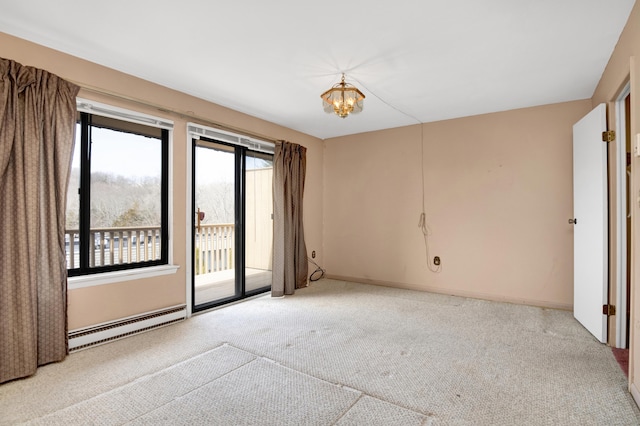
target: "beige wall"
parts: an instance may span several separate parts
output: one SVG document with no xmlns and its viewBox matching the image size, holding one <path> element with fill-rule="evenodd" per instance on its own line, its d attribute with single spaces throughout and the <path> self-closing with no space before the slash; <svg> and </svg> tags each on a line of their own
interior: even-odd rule
<svg viewBox="0 0 640 426">
<path fill-rule="evenodd" d="M 273 258 L 273 168 L 267 169 L 247 170 L 245 183 L 246 187 L 246 198 L 245 239 L 246 243 L 245 250 L 245 268 L 272 270 Z"/>
<path fill-rule="evenodd" d="M 329 275 L 416 289 L 547 306 L 571 308 L 573 300 L 573 228 L 567 223 L 572 214 L 572 125 L 591 109 L 591 101 L 572 102 L 424 124 L 424 145 L 426 210 L 431 230 L 430 255 L 442 257 L 442 269 L 439 274 L 427 270 L 422 234 L 417 226 L 421 209 L 421 154 L 419 125 L 325 140 L 324 203 L 324 242 L 325 266 Z"/>
<path fill-rule="evenodd" d="M 592 98 L 593 105 L 605 102 L 609 103 L 617 100 L 619 94 L 622 88 L 627 82 L 631 81 L 631 132 L 632 138 L 640 132 L 640 24 L 640 4 L 636 3 L 631 13 L 627 23 Z M 640 158 L 632 156 L 632 187 L 631 191 L 632 211 L 631 303 L 630 383 L 636 402 L 640 402 L 640 374 L 638 374 L 640 363 L 640 307 L 640 294 L 638 290 L 640 283 L 640 266 L 638 262 L 640 250 L 640 207 L 635 201 L 640 193 Z M 609 125 L 612 129 L 615 113 L 610 107 L 609 113 L 610 121 Z M 615 163 L 610 160 L 610 168 L 615 171 Z M 610 153 L 615 150 L 615 145 L 610 148 Z"/>
<path fill-rule="evenodd" d="M 174 120 L 173 145 L 173 213 L 171 242 L 174 254 L 173 263 L 181 266 L 177 274 L 73 290 L 69 292 L 69 328 L 74 329 L 169 306 L 185 303 L 187 282 L 185 259 L 186 255 L 187 185 L 186 174 L 188 142 L 186 136 L 186 121 L 197 121 L 181 115 L 197 117 L 270 138 L 287 140 L 307 146 L 307 174 L 304 205 L 305 237 L 310 251 L 315 249 L 322 262 L 322 164 L 323 146 L 321 140 L 205 101 L 32 43 L 0 33 L 0 56 L 47 70 L 83 86 L 112 94 L 117 96 L 98 94 L 91 90 L 82 90 L 78 96 Z M 150 105 L 155 107 L 142 107 L 139 102 Z M 159 109 L 176 112 L 164 112 Z"/>
</svg>

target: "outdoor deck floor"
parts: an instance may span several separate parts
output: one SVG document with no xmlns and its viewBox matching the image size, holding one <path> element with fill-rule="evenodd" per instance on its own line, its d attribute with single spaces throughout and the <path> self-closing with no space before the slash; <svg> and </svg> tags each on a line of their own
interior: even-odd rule
<svg viewBox="0 0 640 426">
<path fill-rule="evenodd" d="M 235 292 L 235 269 L 230 269 L 222 271 L 198 275 L 195 278 L 195 303 L 196 305 L 228 297 L 234 296 Z M 256 269 L 246 268 L 246 277 L 245 279 L 246 291 L 249 291 L 271 285 L 272 277 L 272 271 Z"/>
</svg>

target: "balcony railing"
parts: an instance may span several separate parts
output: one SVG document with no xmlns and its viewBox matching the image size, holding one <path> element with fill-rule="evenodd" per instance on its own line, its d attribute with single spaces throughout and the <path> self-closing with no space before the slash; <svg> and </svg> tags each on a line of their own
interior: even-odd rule
<svg viewBox="0 0 640 426">
<path fill-rule="evenodd" d="M 89 267 L 126 264 L 160 259 L 161 245 L 160 227 L 112 227 L 110 228 L 97 228 L 90 230 L 89 245 Z M 234 251 L 235 245 L 234 224 L 202 224 L 195 232 L 194 238 L 195 256 L 194 262 L 196 275 L 222 271 L 234 268 Z M 65 235 L 67 269 L 80 268 L 79 230 L 75 229 L 67 229 Z"/>
<path fill-rule="evenodd" d="M 201 224 L 199 228 L 196 228 L 194 237 L 195 257 L 194 262 L 196 275 L 204 274 L 226 270 L 234 268 L 234 257 L 235 241 L 234 224 Z"/>
<path fill-rule="evenodd" d="M 161 242 L 160 227 L 112 227 L 110 228 L 95 228 L 90 230 L 89 243 L 89 267 L 124 264 L 160 259 L 161 250 Z M 80 268 L 79 230 L 75 229 L 65 230 L 66 259 L 68 269 Z"/>
</svg>

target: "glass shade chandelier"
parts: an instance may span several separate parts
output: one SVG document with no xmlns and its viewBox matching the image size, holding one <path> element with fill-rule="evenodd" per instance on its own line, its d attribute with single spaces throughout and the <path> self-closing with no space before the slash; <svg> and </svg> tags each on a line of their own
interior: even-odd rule
<svg viewBox="0 0 640 426">
<path fill-rule="evenodd" d="M 345 82 L 345 75 L 343 73 L 341 82 L 336 84 L 330 89 L 325 92 L 321 95 L 324 111 L 328 113 L 334 113 L 342 118 L 346 118 L 350 114 L 355 114 L 361 112 L 363 108 L 363 102 L 365 95 L 358 89 L 354 86 Z"/>
</svg>

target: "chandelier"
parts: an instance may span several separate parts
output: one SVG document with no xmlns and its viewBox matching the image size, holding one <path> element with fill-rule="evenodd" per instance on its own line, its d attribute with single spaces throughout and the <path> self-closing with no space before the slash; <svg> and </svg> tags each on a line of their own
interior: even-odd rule
<svg viewBox="0 0 640 426">
<path fill-rule="evenodd" d="M 336 84 L 330 89 L 325 92 L 321 95 L 324 111 L 328 113 L 334 113 L 342 118 L 346 118 L 349 114 L 353 114 L 361 112 L 363 108 L 363 102 L 365 95 L 354 86 L 345 82 L 345 75 L 342 74 L 341 82 Z"/>
</svg>

